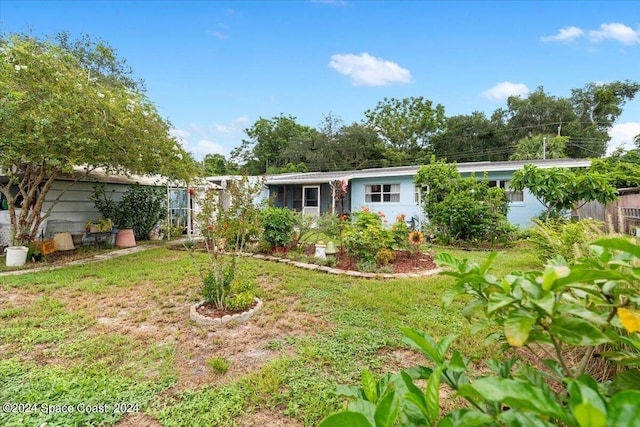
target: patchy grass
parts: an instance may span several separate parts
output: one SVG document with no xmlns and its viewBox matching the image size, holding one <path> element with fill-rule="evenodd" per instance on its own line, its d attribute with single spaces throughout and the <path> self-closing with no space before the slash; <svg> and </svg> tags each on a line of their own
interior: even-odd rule
<svg viewBox="0 0 640 427">
<path fill-rule="evenodd" d="M 96 412 L 48 413 L 41 411 L 0 414 L 0 425 L 115 425 L 125 414 L 99 411 L 99 406 L 131 402 L 147 419 L 165 426 L 212 426 L 257 425 L 312 426 L 342 403 L 331 393 L 338 384 L 357 383 L 364 368 L 380 374 L 421 363 L 425 360 L 401 342 L 400 325 L 424 329 L 437 338 L 452 333 L 460 335 L 455 347 L 468 356 L 485 357 L 496 349 L 485 347 L 482 336 L 472 335 L 462 316 L 460 303 L 444 310 L 441 303 L 442 292 L 453 283 L 451 278 L 440 276 L 415 279 L 382 281 L 350 278 L 303 270 L 284 264 L 247 259 L 247 274 L 258 281 L 258 293 L 265 307 L 246 323 L 217 330 L 196 325 L 188 319 L 189 304 L 198 301 L 199 275 L 188 253 L 158 248 L 102 262 L 45 272 L 0 278 L 0 399 L 5 402 L 76 406 L 80 404 L 96 406 Z M 531 251 L 519 249 L 505 252 L 494 264 L 498 274 L 539 266 Z M 454 255 L 481 261 L 488 256 L 483 252 L 451 251 Z"/>
</svg>

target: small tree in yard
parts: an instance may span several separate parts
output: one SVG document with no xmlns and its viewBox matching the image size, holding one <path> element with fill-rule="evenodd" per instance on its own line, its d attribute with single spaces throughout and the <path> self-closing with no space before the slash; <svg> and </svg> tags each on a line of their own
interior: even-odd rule
<svg viewBox="0 0 640 427">
<path fill-rule="evenodd" d="M 231 309 L 241 310 L 254 303 L 254 295 L 252 291 L 254 283 L 245 277 L 241 254 L 244 250 L 248 240 L 259 233 L 260 223 L 260 206 L 253 203 L 263 183 L 250 183 L 246 176 L 238 182 L 234 181 L 228 185 L 227 190 L 230 194 L 231 204 L 225 208 L 219 196 L 218 190 L 210 189 L 196 195 L 197 202 L 201 209 L 195 216 L 195 221 L 203 236 L 207 254 L 206 259 L 201 259 L 192 251 L 190 252 L 199 267 L 202 283 L 201 293 L 207 303 L 212 303 L 219 310 Z"/>
<path fill-rule="evenodd" d="M 596 172 L 586 172 L 579 174 L 573 172 L 565 168 L 556 168 L 542 169 L 528 163 L 520 170 L 515 172 L 509 186 L 514 190 L 521 191 L 527 188 L 547 209 L 545 217 L 547 222 L 554 215 L 560 216 L 566 211 L 572 209 L 576 210 L 585 203 L 592 201 L 597 201 L 605 205 L 618 199 L 616 189 L 610 185 L 606 176 Z"/>
<path fill-rule="evenodd" d="M 0 185 L 0 191 L 7 198 L 11 223 L 12 244 L 34 240 L 41 222 L 50 215 L 51 209 L 69 187 L 97 168 L 111 172 L 161 175 L 186 180 L 195 175 L 195 165 L 190 156 L 169 133 L 170 125 L 158 113 L 154 105 L 145 97 L 142 84 L 130 79 L 131 71 L 106 43 L 85 38 L 72 44 L 64 34 L 53 40 L 43 40 L 24 35 L 0 35 L 0 153 L 0 167 L 8 181 Z M 72 179 L 44 213 L 43 203 L 54 181 L 64 174 Z M 17 200 L 22 200 L 22 209 L 16 209 Z"/>
</svg>

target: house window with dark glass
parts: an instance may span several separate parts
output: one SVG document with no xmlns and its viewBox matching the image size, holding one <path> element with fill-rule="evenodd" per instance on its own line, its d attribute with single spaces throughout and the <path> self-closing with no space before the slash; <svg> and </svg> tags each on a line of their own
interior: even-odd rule
<svg viewBox="0 0 640 427">
<path fill-rule="evenodd" d="M 510 180 L 489 180 L 488 183 L 489 187 L 496 187 L 503 188 L 507 197 L 511 203 L 524 203 L 524 191 L 517 191 L 510 189 L 509 184 Z"/>
<path fill-rule="evenodd" d="M 373 184 L 371 185 L 365 185 L 365 203 L 396 203 L 400 202 L 400 184 Z"/>
</svg>

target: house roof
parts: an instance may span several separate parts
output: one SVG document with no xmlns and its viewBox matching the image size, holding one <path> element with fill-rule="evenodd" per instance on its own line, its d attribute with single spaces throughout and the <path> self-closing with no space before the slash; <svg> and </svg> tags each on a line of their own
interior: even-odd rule
<svg viewBox="0 0 640 427">
<path fill-rule="evenodd" d="M 74 174 L 61 174 L 56 179 L 65 181 L 74 180 L 80 178 L 80 181 L 130 185 L 136 183 L 147 186 L 169 186 L 175 188 L 184 188 L 187 186 L 183 183 L 174 182 L 167 178 L 160 175 L 134 175 L 136 174 L 127 175 L 119 173 L 108 172 L 102 168 L 97 168 L 91 171 L 85 176 L 86 171 L 82 166 L 74 167 Z M 220 189 L 220 187 L 201 178 L 195 178 L 190 184 L 190 186 L 197 187 L 208 187 Z"/>
<path fill-rule="evenodd" d="M 290 173 L 266 176 L 265 185 L 327 183 L 345 179 L 388 177 L 405 176 L 414 176 L 422 166 L 400 166 L 396 167 L 378 168 L 347 171 L 327 172 Z M 591 165 L 591 160 L 585 159 L 549 159 L 540 160 L 485 162 L 458 163 L 457 167 L 460 173 L 473 173 L 509 171 L 519 170 L 526 164 L 532 164 L 540 168 L 562 167 L 566 168 L 587 167 Z"/>
</svg>

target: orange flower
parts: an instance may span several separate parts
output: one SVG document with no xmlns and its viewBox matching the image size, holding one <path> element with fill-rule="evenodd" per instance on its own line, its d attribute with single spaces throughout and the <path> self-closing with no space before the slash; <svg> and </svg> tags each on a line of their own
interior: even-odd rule
<svg viewBox="0 0 640 427">
<path fill-rule="evenodd" d="M 361 210 L 363 211 L 361 212 L 369 212 L 369 208 L 367 206 L 363 206 Z"/>
<path fill-rule="evenodd" d="M 398 222 L 402 222 L 405 221 L 406 216 L 404 215 L 406 214 L 400 214 L 396 217 L 396 221 Z"/>
</svg>

